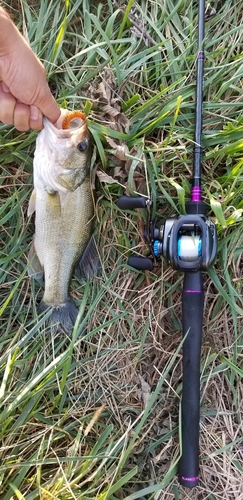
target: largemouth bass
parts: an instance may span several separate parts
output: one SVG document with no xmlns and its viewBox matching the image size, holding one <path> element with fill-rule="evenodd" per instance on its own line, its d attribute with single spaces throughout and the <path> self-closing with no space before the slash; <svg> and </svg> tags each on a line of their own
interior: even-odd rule
<svg viewBox="0 0 243 500">
<path fill-rule="evenodd" d="M 91 144 L 84 113 L 78 112 L 70 112 L 63 110 L 56 127 L 48 119 L 44 118 L 44 127 L 37 137 L 34 159 L 34 190 L 30 199 L 28 216 L 35 212 L 35 233 L 29 257 L 29 274 L 39 279 L 44 274 L 45 289 L 43 298 L 39 307 L 39 313 L 51 308 L 51 313 L 47 324 L 53 332 L 63 332 L 70 335 L 78 313 L 77 309 L 69 294 L 70 283 L 73 272 L 89 279 L 98 271 L 98 256 L 92 236 L 92 221 L 94 214 L 94 210 L 90 176 Z"/>
</svg>

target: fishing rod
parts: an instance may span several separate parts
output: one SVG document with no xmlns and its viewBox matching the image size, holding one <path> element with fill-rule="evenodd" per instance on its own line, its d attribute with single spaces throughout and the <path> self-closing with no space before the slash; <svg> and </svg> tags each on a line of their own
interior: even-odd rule
<svg viewBox="0 0 243 500">
<path fill-rule="evenodd" d="M 191 488 L 198 484 L 199 474 L 199 430 L 200 408 L 200 366 L 203 320 L 204 297 L 203 286 L 203 272 L 207 271 L 213 263 L 217 253 L 217 235 L 215 226 L 207 216 L 207 206 L 201 197 L 201 159 L 203 150 L 202 146 L 203 94 L 204 50 L 203 46 L 205 27 L 205 0 L 198 0 L 198 41 L 195 114 L 193 171 L 191 186 L 191 199 L 186 204 L 186 214 L 168 218 L 160 224 L 155 220 L 150 220 L 150 209 L 151 201 L 142 197 L 121 196 L 118 200 L 118 207 L 123 210 L 138 208 L 147 208 L 147 223 L 144 237 L 150 248 L 152 258 L 133 255 L 128 259 L 128 264 L 138 270 L 152 270 L 158 263 L 158 258 L 162 256 L 167 260 L 173 269 L 184 272 L 182 296 L 183 367 L 181 413 L 181 424 L 182 444 L 181 457 L 179 463 L 179 482 L 184 486 Z"/>
</svg>

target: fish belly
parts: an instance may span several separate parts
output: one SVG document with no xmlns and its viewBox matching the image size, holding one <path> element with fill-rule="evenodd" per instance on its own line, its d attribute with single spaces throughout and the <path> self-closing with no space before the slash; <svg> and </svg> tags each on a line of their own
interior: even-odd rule
<svg viewBox="0 0 243 500">
<path fill-rule="evenodd" d="M 81 257 L 90 239 L 92 233 L 93 201 L 91 191 L 89 178 L 73 192 L 57 192 L 50 194 L 43 190 L 36 193 L 36 215 L 35 226 L 36 228 L 34 242 L 37 255 L 40 262 L 44 269 L 45 287 L 43 301 L 47 306 L 57 307 L 66 303 L 69 299 L 69 287 L 74 267 Z"/>
</svg>

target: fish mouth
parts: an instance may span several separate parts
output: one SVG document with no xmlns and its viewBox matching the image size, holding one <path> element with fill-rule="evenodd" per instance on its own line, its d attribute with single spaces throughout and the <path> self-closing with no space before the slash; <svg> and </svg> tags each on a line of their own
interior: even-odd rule
<svg viewBox="0 0 243 500">
<path fill-rule="evenodd" d="M 86 116 L 84 112 L 78 111 L 71 111 L 61 108 L 61 114 L 59 118 L 55 124 L 52 124 L 45 116 L 43 121 L 44 125 L 44 128 L 50 128 L 58 138 L 69 138 L 74 132 L 78 131 L 81 136 L 88 136 L 88 130 L 86 122 Z"/>
</svg>

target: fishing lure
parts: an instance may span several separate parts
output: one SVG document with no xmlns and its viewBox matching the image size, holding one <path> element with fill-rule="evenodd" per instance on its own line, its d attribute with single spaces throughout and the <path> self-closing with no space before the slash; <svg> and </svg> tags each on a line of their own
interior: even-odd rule
<svg viewBox="0 0 243 500">
<path fill-rule="evenodd" d="M 62 125 L 62 129 L 70 129 L 70 125 L 72 121 L 76 120 L 77 118 L 83 120 L 81 121 L 85 122 L 87 117 L 86 117 L 85 113 L 84 113 L 80 111 L 73 111 L 71 112 L 63 118 Z"/>
</svg>

